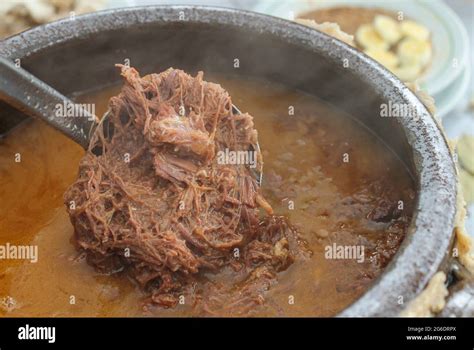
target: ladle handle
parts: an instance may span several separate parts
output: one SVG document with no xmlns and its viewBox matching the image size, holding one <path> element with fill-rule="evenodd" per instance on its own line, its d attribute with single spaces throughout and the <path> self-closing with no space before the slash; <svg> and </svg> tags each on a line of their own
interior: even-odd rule
<svg viewBox="0 0 474 350">
<path fill-rule="evenodd" d="M 22 68 L 17 66 L 4 57 L 0 57 L 0 99 L 4 101 L 28 115 L 39 118 L 63 133 L 84 148 L 88 148 L 91 132 L 97 122 L 97 117 L 79 104 L 75 104 L 69 99 L 51 87 Z"/>
</svg>

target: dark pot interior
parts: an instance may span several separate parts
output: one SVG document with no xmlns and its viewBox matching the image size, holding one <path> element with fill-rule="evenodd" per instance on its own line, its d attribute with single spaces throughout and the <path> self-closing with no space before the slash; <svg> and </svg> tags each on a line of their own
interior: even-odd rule
<svg viewBox="0 0 474 350">
<path fill-rule="evenodd" d="M 367 126 L 399 155 L 410 170 L 418 186 L 417 207 L 409 233 L 392 262 L 365 295 L 344 311 L 341 315 L 396 315 L 403 306 L 395 302 L 401 295 L 406 302 L 423 289 L 430 278 L 446 260 L 452 240 L 456 201 L 456 186 L 455 169 L 446 142 L 433 118 L 411 91 L 381 66 L 345 44 L 312 29 L 284 20 L 248 12 L 215 8 L 172 6 L 160 7 L 152 7 L 107 11 L 45 25 L 0 42 L 0 54 L 11 59 L 21 59 L 23 67 L 67 95 L 113 83 L 118 77 L 114 64 L 128 60 L 143 73 L 160 71 L 171 66 L 193 72 L 202 71 L 262 78 L 279 82 L 315 95 L 347 112 Z M 422 113 L 418 119 L 402 118 L 383 118 L 379 116 L 380 104 L 389 102 L 416 105 Z M 11 127 L 6 117 L 11 110 L 3 104 L 0 108 L 0 121 L 5 129 Z M 240 68 L 234 68 L 235 58 L 239 59 Z M 345 58 L 350 65 L 344 67 Z"/>
</svg>

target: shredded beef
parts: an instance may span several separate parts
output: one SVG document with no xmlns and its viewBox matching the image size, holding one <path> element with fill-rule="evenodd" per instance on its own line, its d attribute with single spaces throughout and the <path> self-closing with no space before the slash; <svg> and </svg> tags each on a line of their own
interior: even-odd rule
<svg viewBox="0 0 474 350">
<path fill-rule="evenodd" d="M 287 268 L 303 251 L 298 235 L 284 219 L 273 215 L 271 207 L 261 194 L 258 182 L 248 164 L 221 164 L 217 160 L 218 152 L 257 150 L 257 135 L 251 115 L 234 113 L 230 96 L 221 86 L 204 81 L 202 71 L 194 78 L 182 71 L 171 68 L 161 73 L 141 77 L 134 68 L 120 66 L 125 81 L 120 94 L 110 100 L 108 120 L 94 134 L 88 151 L 80 163 L 78 178 L 65 193 L 65 203 L 75 230 L 74 240 L 79 250 L 85 253 L 88 263 L 101 271 L 108 273 L 123 271 L 133 278 L 150 296 L 151 303 L 164 307 L 175 307 L 181 295 L 190 295 L 200 309 L 211 313 L 226 303 L 227 307 L 236 306 L 241 311 L 262 303 L 265 293 L 276 281 L 278 272 Z M 236 274 L 235 284 L 222 286 L 205 276 L 231 271 Z M 262 165 L 261 153 L 257 151 L 257 164 Z"/>
</svg>

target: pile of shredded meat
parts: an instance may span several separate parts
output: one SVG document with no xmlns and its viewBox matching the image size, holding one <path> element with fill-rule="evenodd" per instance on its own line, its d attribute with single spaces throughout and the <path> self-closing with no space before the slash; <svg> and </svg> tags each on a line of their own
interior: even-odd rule
<svg viewBox="0 0 474 350">
<path fill-rule="evenodd" d="M 262 163 L 252 116 L 233 111 L 231 97 L 220 85 L 204 81 L 202 71 L 193 77 L 180 70 L 171 68 L 161 73 L 141 77 L 134 68 L 120 66 L 125 81 L 120 94 L 109 101 L 110 114 L 93 135 L 90 147 L 80 164 L 78 179 L 65 193 L 65 203 L 75 230 L 74 241 L 89 263 L 102 272 L 111 273 L 121 272 L 131 276 L 150 297 L 151 304 L 163 307 L 174 307 L 183 299 L 210 314 L 225 307 L 242 314 L 263 302 L 267 291 L 277 280 L 277 273 L 287 268 L 297 258 L 305 256 L 304 244 L 284 218 L 273 215 L 271 207 L 262 196 L 255 174 L 249 164 L 230 164 L 219 160 L 219 153 L 237 151 L 256 152 L 257 170 Z M 230 274 L 229 283 L 216 282 L 215 275 Z"/>
</svg>

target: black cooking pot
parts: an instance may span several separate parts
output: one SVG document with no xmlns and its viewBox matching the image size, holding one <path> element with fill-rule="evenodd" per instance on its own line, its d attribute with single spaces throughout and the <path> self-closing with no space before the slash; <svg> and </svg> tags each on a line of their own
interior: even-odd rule
<svg viewBox="0 0 474 350">
<path fill-rule="evenodd" d="M 395 315 L 404 307 L 397 302 L 401 295 L 406 303 L 422 290 L 437 270 L 445 268 L 452 242 L 456 205 L 456 182 L 455 167 L 445 139 L 437 123 L 416 96 L 399 80 L 377 63 L 355 49 L 318 31 L 289 21 L 254 13 L 228 9 L 188 6 L 155 6 L 106 11 L 63 20 L 35 28 L 0 42 L 0 54 L 11 59 L 20 59 L 23 67 L 67 95 L 114 83 L 117 79 L 117 72 L 113 65 L 127 59 L 144 74 L 163 70 L 171 66 L 193 72 L 200 71 L 262 78 L 302 90 L 338 107 L 366 125 L 402 159 L 417 183 L 416 209 L 408 233 L 397 254 L 381 276 L 362 297 L 342 312 L 342 316 Z M 380 105 L 389 101 L 393 104 L 406 104 L 417 110 L 417 118 L 380 118 Z M 12 112 L 4 105 L 0 107 L 0 122 L 8 128 L 6 116 Z M 235 68 L 235 59 L 239 59 L 239 68 Z"/>
</svg>

